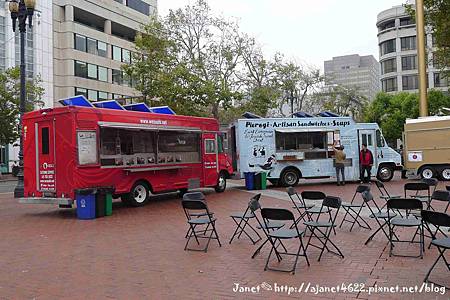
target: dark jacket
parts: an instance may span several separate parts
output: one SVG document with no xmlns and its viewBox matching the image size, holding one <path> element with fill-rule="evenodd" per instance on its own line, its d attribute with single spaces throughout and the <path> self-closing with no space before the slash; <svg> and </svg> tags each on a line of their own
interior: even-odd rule
<svg viewBox="0 0 450 300">
<path fill-rule="evenodd" d="M 360 164 L 363 166 L 368 166 L 373 165 L 373 156 L 371 151 L 367 149 L 365 152 L 362 149 L 360 152 Z"/>
</svg>

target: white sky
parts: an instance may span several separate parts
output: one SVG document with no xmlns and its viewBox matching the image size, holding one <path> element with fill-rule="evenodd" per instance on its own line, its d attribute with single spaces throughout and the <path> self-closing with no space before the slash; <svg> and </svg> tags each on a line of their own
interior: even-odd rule
<svg viewBox="0 0 450 300">
<path fill-rule="evenodd" d="M 334 56 L 353 54 L 367 55 L 371 54 L 379 60 L 376 21 L 378 13 L 393 6 L 400 5 L 406 2 L 406 0 L 207 0 L 214 12 L 225 17 L 236 17 L 239 21 L 241 30 L 256 37 L 263 46 L 264 52 L 269 55 L 278 51 L 303 64 L 319 67 L 323 70 L 323 62 L 330 59 Z M 158 0 L 158 8 L 160 16 L 165 16 L 170 9 L 177 9 L 195 1 L 191 0 Z"/>
</svg>

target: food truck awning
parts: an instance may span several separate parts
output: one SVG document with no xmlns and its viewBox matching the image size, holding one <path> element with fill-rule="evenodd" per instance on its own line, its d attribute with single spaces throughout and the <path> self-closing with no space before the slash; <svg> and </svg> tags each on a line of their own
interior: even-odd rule
<svg viewBox="0 0 450 300">
<path fill-rule="evenodd" d="M 134 124 L 130 123 L 110 122 L 105 122 L 101 121 L 97 123 L 100 127 L 115 128 L 129 129 L 146 130 L 153 130 L 168 131 L 201 132 L 200 128 L 198 128 L 192 127 L 192 128 L 172 126 L 168 126 L 164 124 L 159 125 L 149 124 Z"/>
<path fill-rule="evenodd" d="M 274 130 L 277 132 L 284 133 L 288 133 L 305 132 L 330 132 L 334 131 L 330 129 L 318 128 L 284 128 L 282 129 L 278 129 Z"/>
</svg>

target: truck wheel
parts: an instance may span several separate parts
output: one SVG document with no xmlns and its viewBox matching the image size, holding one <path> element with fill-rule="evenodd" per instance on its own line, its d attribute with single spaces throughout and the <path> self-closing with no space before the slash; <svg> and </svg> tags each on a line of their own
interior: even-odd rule
<svg viewBox="0 0 450 300">
<path fill-rule="evenodd" d="M 145 182 L 139 181 L 133 185 L 133 186 L 130 192 L 127 196 L 127 200 L 126 202 L 130 204 L 132 206 L 137 207 L 145 205 L 149 200 L 150 192 L 150 190 L 148 186 Z"/>
<path fill-rule="evenodd" d="M 444 167 L 441 172 L 440 175 L 440 176 L 443 180 L 448 181 L 450 180 L 450 167 Z"/>
<path fill-rule="evenodd" d="M 377 179 L 383 182 L 386 182 L 391 181 L 394 175 L 394 171 L 392 167 L 388 165 L 383 165 L 379 167 L 377 174 Z"/>
<path fill-rule="evenodd" d="M 220 172 L 219 175 L 217 184 L 215 188 L 215 190 L 217 193 L 221 193 L 225 191 L 226 187 L 226 174 L 224 172 Z"/>
<path fill-rule="evenodd" d="M 426 166 L 421 169 L 420 174 L 421 178 L 426 179 L 434 178 L 436 173 L 434 168 L 430 166 Z"/>
<path fill-rule="evenodd" d="M 282 186 L 287 187 L 292 186 L 296 186 L 298 183 L 300 178 L 300 174 L 299 173 L 296 169 L 292 168 L 291 168 L 283 171 L 280 177 L 280 181 Z"/>
</svg>

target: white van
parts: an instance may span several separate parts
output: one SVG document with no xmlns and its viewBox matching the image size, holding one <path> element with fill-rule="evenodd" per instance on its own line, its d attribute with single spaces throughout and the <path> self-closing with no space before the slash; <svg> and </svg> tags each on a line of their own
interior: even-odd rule
<svg viewBox="0 0 450 300">
<path fill-rule="evenodd" d="M 233 141 L 231 151 L 237 173 L 244 179 L 244 172 L 266 172 L 270 182 L 284 186 L 296 185 L 300 178 L 320 178 L 335 177 L 333 144 L 337 142 L 345 147 L 346 161 L 345 175 L 347 181 L 354 181 L 359 180 L 360 173 L 359 166 L 359 152 L 362 144 L 367 144 L 369 150 L 373 152 L 374 164 L 372 174 L 382 181 L 390 181 L 394 175 L 394 171 L 402 168 L 400 154 L 386 144 L 380 129 L 376 123 L 357 123 L 350 117 L 331 117 L 271 118 L 240 119 L 232 126 L 230 135 Z"/>
</svg>

